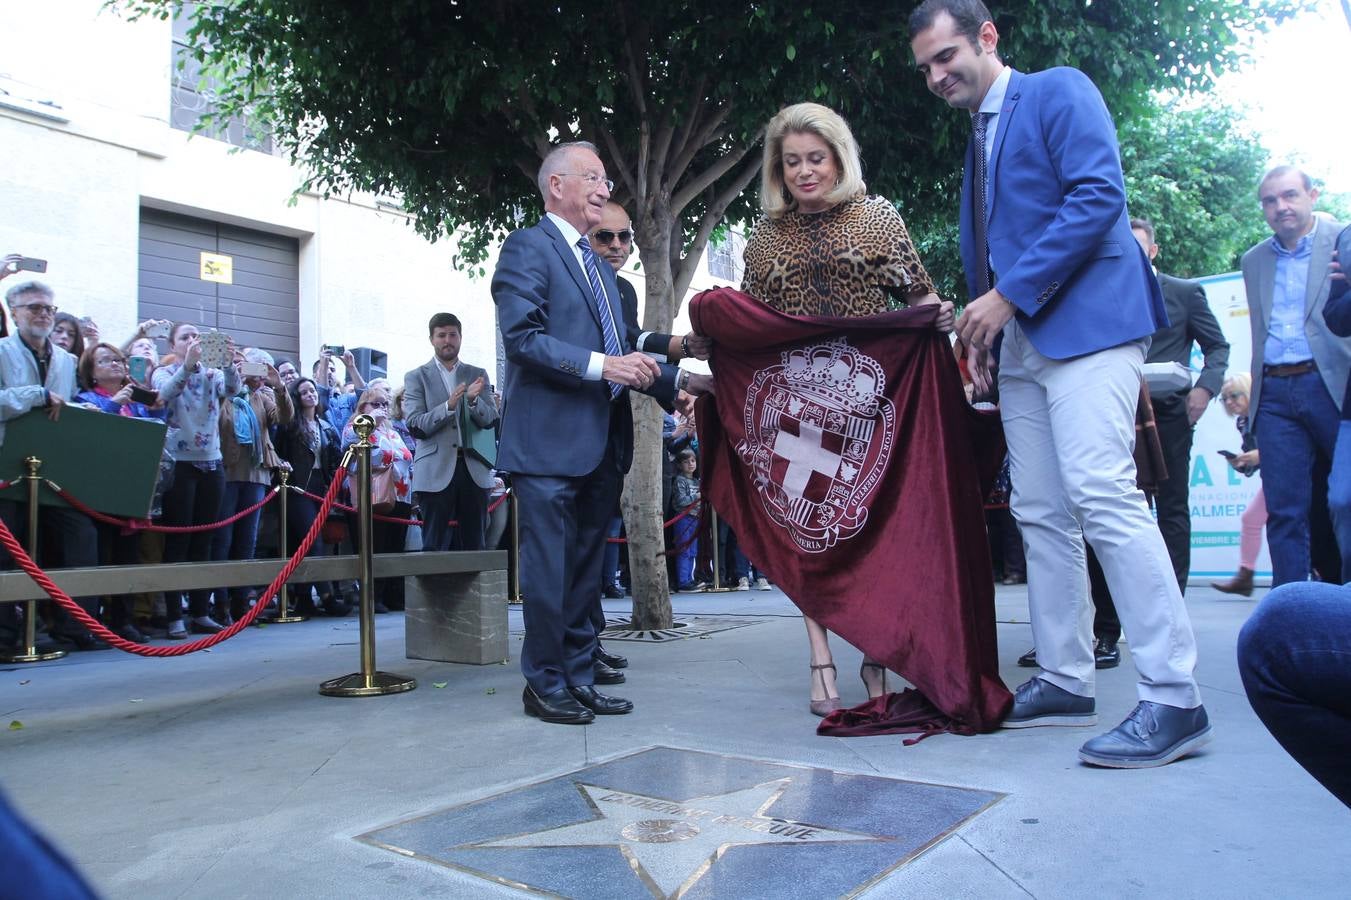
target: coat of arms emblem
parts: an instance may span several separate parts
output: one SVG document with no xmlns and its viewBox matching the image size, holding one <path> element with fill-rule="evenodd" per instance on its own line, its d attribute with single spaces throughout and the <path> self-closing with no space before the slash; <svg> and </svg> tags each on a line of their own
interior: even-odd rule
<svg viewBox="0 0 1351 900">
<path fill-rule="evenodd" d="M 882 393 L 886 379 L 880 364 L 842 339 L 781 353 L 781 364 L 758 371 L 748 390 L 744 413 L 745 439 L 736 444 L 737 453 L 752 472 L 761 501 L 771 520 L 786 529 L 796 544 L 807 552 L 822 552 L 860 532 L 868 519 L 868 506 L 885 469 L 895 438 L 895 407 Z"/>
</svg>

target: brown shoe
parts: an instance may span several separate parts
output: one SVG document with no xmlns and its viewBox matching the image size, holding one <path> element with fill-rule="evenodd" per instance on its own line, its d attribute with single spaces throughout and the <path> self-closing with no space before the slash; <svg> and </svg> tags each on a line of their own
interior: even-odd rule
<svg viewBox="0 0 1351 900">
<path fill-rule="evenodd" d="M 1253 589 L 1253 570 L 1241 567 L 1236 575 L 1229 582 L 1211 582 L 1212 587 L 1224 593 L 1240 595 L 1246 597 L 1251 596 Z"/>
<path fill-rule="evenodd" d="M 843 708 L 843 704 L 838 696 L 827 696 L 820 700 L 809 699 L 809 708 L 811 713 L 818 717 L 824 717 L 834 710 Z M 823 692 L 827 692 L 823 672 L 826 668 L 835 671 L 836 667 L 831 663 L 818 665 L 812 664 L 808 666 L 815 681 L 818 677 L 822 684 Z"/>
</svg>

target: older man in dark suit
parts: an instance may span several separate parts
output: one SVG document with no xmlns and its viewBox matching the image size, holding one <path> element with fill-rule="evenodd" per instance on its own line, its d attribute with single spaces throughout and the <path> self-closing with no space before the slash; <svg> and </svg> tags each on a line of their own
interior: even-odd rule
<svg viewBox="0 0 1351 900">
<path fill-rule="evenodd" d="M 511 473 L 520 504 L 521 578 L 526 632 L 521 654 L 525 713 L 550 722 L 585 725 L 597 715 L 631 712 L 631 702 L 595 690 L 594 655 L 597 637 L 590 615 L 599 583 L 606 528 L 632 457 L 632 416 L 626 391 L 636 389 L 671 403 L 680 387 L 700 394 L 708 389 L 708 379 L 657 361 L 635 349 L 640 331 L 623 308 L 612 268 L 598 260 L 585 235 L 600 221 L 612 187 L 594 145 L 578 142 L 558 146 L 544 158 L 537 180 L 547 214 L 537 225 L 511 233 L 503 245 L 491 285 L 509 365 L 498 465 Z"/>
</svg>

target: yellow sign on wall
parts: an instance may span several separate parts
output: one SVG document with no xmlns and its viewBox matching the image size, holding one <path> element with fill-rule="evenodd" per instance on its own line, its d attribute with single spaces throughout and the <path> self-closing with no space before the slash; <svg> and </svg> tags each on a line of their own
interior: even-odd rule
<svg viewBox="0 0 1351 900">
<path fill-rule="evenodd" d="M 201 251 L 200 256 L 200 279 L 223 284 L 232 284 L 232 272 L 233 260 L 231 256 Z"/>
</svg>

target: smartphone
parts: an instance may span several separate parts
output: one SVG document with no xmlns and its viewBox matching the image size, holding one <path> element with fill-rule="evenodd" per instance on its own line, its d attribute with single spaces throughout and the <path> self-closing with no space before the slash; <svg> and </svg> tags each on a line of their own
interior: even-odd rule
<svg viewBox="0 0 1351 900">
<path fill-rule="evenodd" d="M 131 395 L 132 400 L 149 406 L 154 405 L 159 400 L 157 392 L 133 385 Z"/>
<path fill-rule="evenodd" d="M 1236 458 L 1237 454 L 1227 450 L 1218 450 L 1217 452 L 1222 456 L 1227 459 L 1232 459 Z"/>
<path fill-rule="evenodd" d="M 268 373 L 268 368 L 265 363 L 245 361 L 240 366 L 240 375 L 246 377 L 266 377 Z"/>
<path fill-rule="evenodd" d="M 17 269 L 31 271 L 44 274 L 47 270 L 47 261 L 42 259 L 26 257 L 21 257 L 17 263 Z"/>
<path fill-rule="evenodd" d="M 323 345 L 321 348 L 321 354 L 338 357 L 342 357 L 345 353 L 345 349 L 344 345 Z"/>
<path fill-rule="evenodd" d="M 170 333 L 171 323 L 165 320 L 157 320 L 154 324 L 149 327 L 146 332 L 146 336 L 152 338 L 168 338 Z"/>
<path fill-rule="evenodd" d="M 148 383 L 148 377 L 150 369 L 150 359 L 140 356 L 133 356 L 128 359 L 128 373 L 131 380 L 136 383 L 143 385 Z"/>
</svg>

